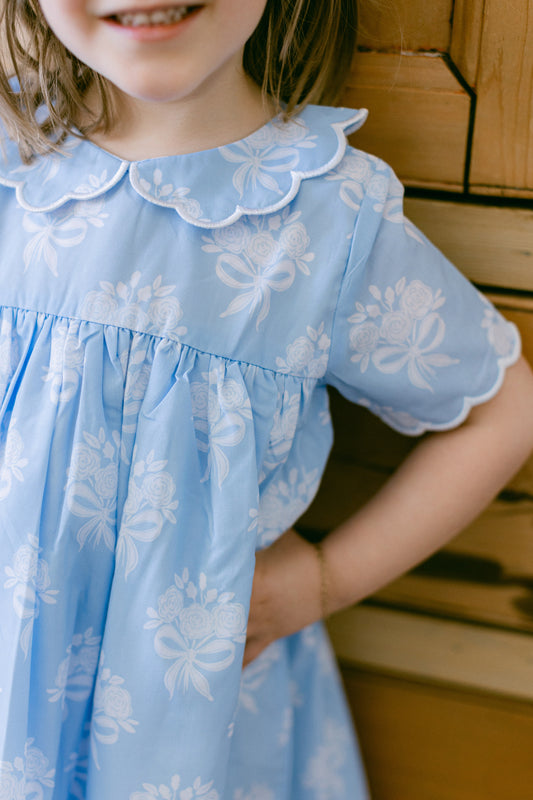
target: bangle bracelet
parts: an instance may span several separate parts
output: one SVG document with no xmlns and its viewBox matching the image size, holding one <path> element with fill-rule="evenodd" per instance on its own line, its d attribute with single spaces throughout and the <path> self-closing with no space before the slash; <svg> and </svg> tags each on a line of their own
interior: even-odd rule
<svg viewBox="0 0 533 800">
<path fill-rule="evenodd" d="M 317 542 L 310 542 L 315 550 L 318 559 L 320 571 L 320 596 L 321 614 L 323 620 L 328 616 L 329 606 L 329 600 L 327 564 L 323 548 L 323 544 L 322 540 Z"/>
</svg>

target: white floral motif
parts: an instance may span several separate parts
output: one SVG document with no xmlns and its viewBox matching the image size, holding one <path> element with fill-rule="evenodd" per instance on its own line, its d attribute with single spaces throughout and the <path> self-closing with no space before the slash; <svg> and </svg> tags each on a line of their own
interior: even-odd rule
<svg viewBox="0 0 533 800">
<path fill-rule="evenodd" d="M 62 660 L 58 667 L 55 682 L 55 688 L 46 690 L 49 695 L 49 702 L 60 702 L 64 712 L 64 719 L 68 714 L 68 706 L 66 701 L 77 702 L 82 702 L 88 699 L 91 695 L 99 659 L 100 636 L 93 636 L 93 629 L 89 628 L 82 634 L 75 634 L 70 645 L 66 648 L 66 658 Z"/>
<path fill-rule="evenodd" d="M 318 623 L 307 627 L 301 631 L 301 640 L 303 645 L 313 651 L 313 661 L 317 662 L 319 666 L 321 675 L 326 675 L 333 679 L 336 671 L 335 666 L 335 660 L 329 640 L 325 634 L 323 629 Z"/>
<path fill-rule="evenodd" d="M 342 768 L 346 760 L 349 741 L 346 729 L 331 719 L 327 719 L 323 727 L 323 740 L 309 760 L 303 778 L 303 785 L 312 790 L 315 800 L 334 800 L 347 796 L 348 790 L 341 773 Z"/>
<path fill-rule="evenodd" d="M 87 294 L 82 305 L 82 314 L 93 321 L 139 329 L 176 339 L 187 332 L 187 327 L 179 324 L 183 316 L 183 310 L 177 298 L 171 295 L 176 285 L 162 286 L 162 275 L 157 276 L 151 284 L 138 288 L 142 273 L 136 270 L 132 275 L 128 284 L 120 282 L 115 286 L 107 281 L 100 281 L 101 291 L 92 291 Z"/>
<path fill-rule="evenodd" d="M 309 251 L 310 239 L 303 223 L 299 220 L 301 212 L 291 213 L 289 206 L 277 215 L 250 217 L 250 229 L 246 228 L 241 220 L 222 233 L 215 229 L 212 235 L 203 237 L 205 244 L 201 247 L 206 252 L 219 254 L 216 263 L 216 274 L 225 285 L 240 292 L 220 315 L 225 318 L 248 308 L 250 316 L 257 313 L 256 329 L 269 315 L 272 291 L 283 292 L 293 286 L 297 269 L 306 276 L 310 275 L 309 263 L 314 259 L 314 253 Z M 255 231 L 251 230 L 253 224 Z"/>
<path fill-rule="evenodd" d="M 91 753 L 96 767 L 100 769 L 97 753 L 97 744 L 112 745 L 118 741 L 121 729 L 131 734 L 135 734 L 135 726 L 139 724 L 136 720 L 132 719 L 133 710 L 130 692 L 124 687 L 125 679 L 117 675 L 113 675 L 110 669 L 104 666 L 105 657 L 103 651 L 100 656 L 99 673 L 96 684 L 91 725 Z"/>
<path fill-rule="evenodd" d="M 227 669 L 235 659 L 235 643 L 243 644 L 245 640 L 246 618 L 244 605 L 232 601 L 235 594 L 228 592 L 219 594 L 217 589 L 207 589 L 207 577 L 201 572 L 197 586 L 189 578 L 189 572 L 186 568 L 181 576 L 175 575 L 174 582 L 158 600 L 158 609 L 148 608 L 147 613 L 150 618 L 143 626 L 147 629 L 157 628 L 154 640 L 154 650 L 162 658 L 174 661 L 164 675 L 164 684 L 172 699 L 177 682 L 183 692 L 187 692 L 190 685 L 206 699 L 213 701 L 209 683 L 203 672 L 216 672 Z"/>
<path fill-rule="evenodd" d="M 12 566 L 6 566 L 4 571 L 8 578 L 3 585 L 5 589 L 14 588 L 13 599 L 13 606 L 16 616 L 27 621 L 20 637 L 20 646 L 27 658 L 34 622 L 39 614 L 41 601 L 47 604 L 56 604 L 59 590 L 49 588 L 51 583 L 48 562 L 38 556 L 41 551 L 37 537 L 28 534 L 28 543 L 20 546 L 15 553 Z"/>
<path fill-rule="evenodd" d="M 24 175 L 28 173 L 39 176 L 41 185 L 45 184 L 57 175 L 61 166 L 68 162 L 64 155 L 71 155 L 74 150 L 81 144 L 81 139 L 74 137 L 70 137 L 61 143 L 61 152 L 47 152 L 45 157 L 41 157 L 33 160 L 28 164 L 21 164 L 9 172 L 10 176 L 15 176 L 20 173 Z"/>
<path fill-rule="evenodd" d="M 246 420 L 252 420 L 252 411 L 249 398 L 244 385 L 232 378 L 225 377 L 222 371 L 213 370 L 208 373 L 202 373 L 203 380 L 191 382 L 191 402 L 198 449 L 202 452 L 207 453 L 208 459 L 206 470 L 202 480 L 206 481 L 213 470 L 220 487 L 229 473 L 229 460 L 223 449 L 230 447 L 234 447 L 243 441 L 246 430 Z"/>
<path fill-rule="evenodd" d="M 68 758 L 68 762 L 64 769 L 64 773 L 71 773 L 71 782 L 69 788 L 69 800 L 73 797 L 77 800 L 86 800 L 86 787 L 88 776 L 90 756 L 90 731 L 82 740 L 77 751 L 71 752 Z"/>
<path fill-rule="evenodd" d="M 219 153 L 226 161 L 241 165 L 235 170 L 232 181 L 241 198 L 248 187 L 255 189 L 258 184 L 279 195 L 284 195 L 273 173 L 287 173 L 297 168 L 301 155 L 300 150 L 316 147 L 316 135 L 309 135 L 308 129 L 300 122 L 293 122 L 283 125 L 268 125 L 238 143 L 219 148 Z"/>
<path fill-rule="evenodd" d="M 484 312 L 484 318 L 482 322 L 482 328 L 486 329 L 488 341 L 494 349 L 495 353 L 500 357 L 507 357 L 511 355 L 515 346 L 515 337 L 513 329 L 501 314 L 493 307 L 487 307 Z M 485 298 L 482 299 L 487 302 Z"/>
<path fill-rule="evenodd" d="M 195 798 L 201 798 L 201 800 L 220 800 L 220 795 L 213 787 L 213 781 L 203 784 L 200 776 L 195 779 L 192 786 L 184 787 L 180 776 L 176 774 L 171 777 L 170 786 L 161 784 L 158 787 L 149 783 L 144 783 L 143 786 L 144 791 L 137 791 L 129 795 L 129 800 L 195 800 Z"/>
<path fill-rule="evenodd" d="M 258 526 L 258 540 L 261 546 L 268 546 L 285 530 L 291 526 L 301 515 L 305 511 L 318 488 L 320 478 L 318 469 L 307 472 L 302 466 L 301 470 L 295 467 L 290 470 L 287 479 L 281 479 L 269 485 L 266 489 L 261 498 Z"/>
<path fill-rule="evenodd" d="M 115 546 L 116 496 L 118 481 L 118 454 L 120 446 L 120 437 L 117 431 L 112 433 L 114 444 L 107 440 L 104 428 L 100 429 L 97 437 L 87 432 L 83 433 L 84 443 L 79 443 L 74 446 L 67 474 L 67 482 L 65 487 L 67 508 L 76 516 L 87 519 L 77 532 L 77 540 L 81 549 L 92 537 L 95 548 L 102 540 L 109 550 L 113 551 Z"/>
<path fill-rule="evenodd" d="M 322 377 L 326 370 L 329 350 L 331 342 L 325 331 L 325 326 L 323 321 L 316 330 L 309 326 L 306 329 L 307 335 L 298 337 L 287 346 L 285 359 L 277 357 L 276 362 L 280 372 L 295 374 L 318 378 Z"/>
<path fill-rule="evenodd" d="M 326 176 L 326 180 L 341 182 L 339 193 L 340 198 L 347 206 L 355 211 L 360 211 L 362 200 L 366 195 L 373 204 L 372 208 L 377 213 L 382 213 L 384 219 L 392 223 L 402 224 L 407 235 L 419 242 L 423 241 L 414 225 L 403 215 L 403 186 L 391 171 L 387 164 L 373 156 L 359 151 L 348 151 L 339 165 Z"/>
<path fill-rule="evenodd" d="M 288 391 L 284 391 L 280 398 L 279 406 L 274 413 L 268 446 L 264 458 L 261 473 L 259 477 L 259 483 L 263 482 L 268 474 L 285 462 L 292 446 L 301 410 L 301 395 L 297 393 L 290 395 Z"/>
<path fill-rule="evenodd" d="M 84 359 L 84 347 L 78 336 L 73 333 L 65 326 L 59 325 L 53 333 L 51 343 L 50 362 L 48 367 L 44 368 L 45 372 L 43 381 L 50 383 L 50 398 L 53 403 L 67 402 L 73 397 L 78 387 L 81 376 Z"/>
<path fill-rule="evenodd" d="M 161 170 L 158 168 L 154 170 L 151 183 L 144 178 L 139 178 L 139 184 L 143 191 L 151 197 L 164 203 L 174 207 L 176 206 L 188 216 L 194 219 L 200 219 L 202 215 L 202 211 L 200 205 L 197 200 L 189 197 L 190 192 L 190 188 L 184 187 L 175 188 L 171 183 L 163 184 L 163 175 Z"/>
<path fill-rule="evenodd" d="M 259 785 L 255 785 L 251 787 L 250 791 L 245 793 L 245 790 L 241 789 L 237 789 L 234 794 L 233 800 L 275 800 L 275 795 L 269 787 L 263 784 Z"/>
<path fill-rule="evenodd" d="M 283 747 L 289 745 L 294 726 L 295 710 L 296 707 L 302 707 L 305 703 L 304 697 L 300 691 L 298 684 L 294 681 L 289 681 L 290 705 L 285 708 L 282 717 L 282 725 L 277 738 L 279 743 Z"/>
<path fill-rule="evenodd" d="M 259 713 L 255 694 L 268 678 L 272 665 L 280 660 L 282 652 L 280 642 L 275 642 L 267 648 L 251 663 L 243 670 L 241 678 L 239 697 L 239 706 L 251 713 L 255 714 Z"/>
<path fill-rule="evenodd" d="M 23 756 L 16 757 L 13 762 L 0 762 L 0 800 L 43 800 L 45 796 L 42 788 L 54 789 L 55 783 L 55 769 L 49 769 L 49 760 L 39 748 L 34 745 L 34 738 L 26 740 Z M 46 792 L 46 796 L 51 798 L 51 793 Z"/>
<path fill-rule="evenodd" d="M 0 327 L 0 397 L 3 401 L 5 391 L 12 377 L 15 370 L 19 355 L 19 351 L 17 339 L 13 331 L 11 320 L 3 318 Z"/>
<path fill-rule="evenodd" d="M 433 352 L 443 342 L 446 327 L 442 317 L 436 312 L 446 301 L 439 288 L 435 293 L 424 283 L 416 279 L 407 283 L 405 276 L 399 280 L 394 287 L 387 287 L 383 293 L 377 286 L 371 285 L 368 290 L 376 302 L 365 305 L 357 301 L 355 314 L 347 319 L 355 325 L 350 329 L 350 348 L 355 352 L 350 359 L 359 365 L 362 373 L 367 370 L 370 362 L 382 373 L 394 374 L 406 367 L 409 380 L 417 388 L 434 391 L 429 381 L 435 376 L 435 369 L 457 364 L 458 360 L 447 355 Z"/>
<path fill-rule="evenodd" d="M 153 542 L 160 535 L 165 521 L 176 524 L 175 512 L 180 501 L 174 499 L 176 486 L 171 474 L 163 469 L 167 464 L 166 460 L 155 460 L 155 451 L 151 450 L 145 459 L 137 459 L 137 448 L 133 453 L 134 464 L 130 475 L 127 498 L 124 505 L 117 546 L 117 560 L 123 562 L 125 569 L 125 579 L 134 570 L 138 563 L 138 552 L 135 542 Z"/>
<path fill-rule="evenodd" d="M 0 501 L 8 497 L 12 488 L 14 478 L 21 483 L 24 482 L 24 476 L 22 471 L 28 464 L 28 459 L 22 457 L 24 446 L 23 440 L 19 432 L 16 427 L 17 418 L 11 417 L 7 429 L 7 433 L 0 444 Z"/>
<path fill-rule="evenodd" d="M 37 264 L 43 261 L 54 276 L 58 276 L 57 268 L 58 262 L 57 247 L 73 247 L 82 243 L 86 237 L 90 224 L 94 227 L 102 227 L 108 214 L 103 212 L 105 201 L 101 198 L 92 200 L 83 200 L 67 205 L 60 215 L 43 213 L 25 213 L 23 220 L 23 229 L 33 235 L 24 249 L 23 257 L 26 271 L 32 264 Z"/>
</svg>

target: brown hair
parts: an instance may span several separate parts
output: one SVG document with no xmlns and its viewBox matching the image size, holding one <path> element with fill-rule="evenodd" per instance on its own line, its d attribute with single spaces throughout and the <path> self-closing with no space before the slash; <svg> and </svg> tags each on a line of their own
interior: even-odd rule
<svg viewBox="0 0 533 800">
<path fill-rule="evenodd" d="M 107 131 L 114 125 L 116 114 L 111 85 L 107 80 L 88 67 L 65 48 L 48 26 L 37 0 L 0 0 L 0 51 L 3 57 L 0 67 L 0 113 L 9 135 L 18 143 L 22 158 L 27 162 L 36 154 L 56 149 L 75 126 L 75 120 L 87 117 L 88 110 L 84 101 L 88 88 L 96 89 L 100 99 L 100 110 L 80 131 L 85 136 L 96 130 Z M 265 11 L 258 26 L 245 46 L 243 65 L 245 70 L 285 116 L 289 117 L 308 103 L 333 103 L 338 98 L 351 61 L 355 40 L 357 15 L 356 0 L 267 0 Z M 44 105 L 48 112 L 45 120 L 40 119 L 37 110 Z M 19 86 L 14 90 L 11 80 L 14 74 Z"/>
</svg>

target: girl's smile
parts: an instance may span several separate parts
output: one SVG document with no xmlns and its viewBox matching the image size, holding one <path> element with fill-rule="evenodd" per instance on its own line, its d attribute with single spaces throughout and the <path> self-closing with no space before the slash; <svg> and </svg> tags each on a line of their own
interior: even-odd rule
<svg viewBox="0 0 533 800">
<path fill-rule="evenodd" d="M 121 130 L 111 132 L 102 143 L 119 155 L 132 159 L 208 148 L 240 138 L 263 124 L 272 115 L 265 110 L 259 88 L 245 74 L 242 64 L 245 43 L 259 24 L 267 0 L 209 0 L 199 3 L 167 2 L 158 0 L 40 0 L 41 7 L 49 25 L 63 45 L 81 61 L 108 80 L 115 87 L 120 109 Z M 150 131 L 150 142 L 142 131 Z M 86 101 L 91 108 L 91 96 Z"/>
<path fill-rule="evenodd" d="M 132 8 L 107 15 L 102 18 L 105 22 L 119 29 L 127 35 L 139 41 L 156 41 L 173 37 L 184 27 L 185 23 L 199 14 L 202 10 L 205 4 L 176 5 L 152 8 L 145 6 L 141 9 Z"/>
</svg>

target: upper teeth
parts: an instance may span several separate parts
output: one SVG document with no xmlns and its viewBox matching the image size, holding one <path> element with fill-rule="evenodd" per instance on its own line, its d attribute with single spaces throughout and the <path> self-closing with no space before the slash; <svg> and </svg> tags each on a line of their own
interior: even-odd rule
<svg viewBox="0 0 533 800">
<path fill-rule="evenodd" d="M 121 25 L 132 27 L 168 24 L 180 21 L 187 13 L 187 6 L 181 6 L 162 10 L 164 9 L 155 10 L 151 12 L 144 12 L 117 14 L 116 18 Z"/>
</svg>

